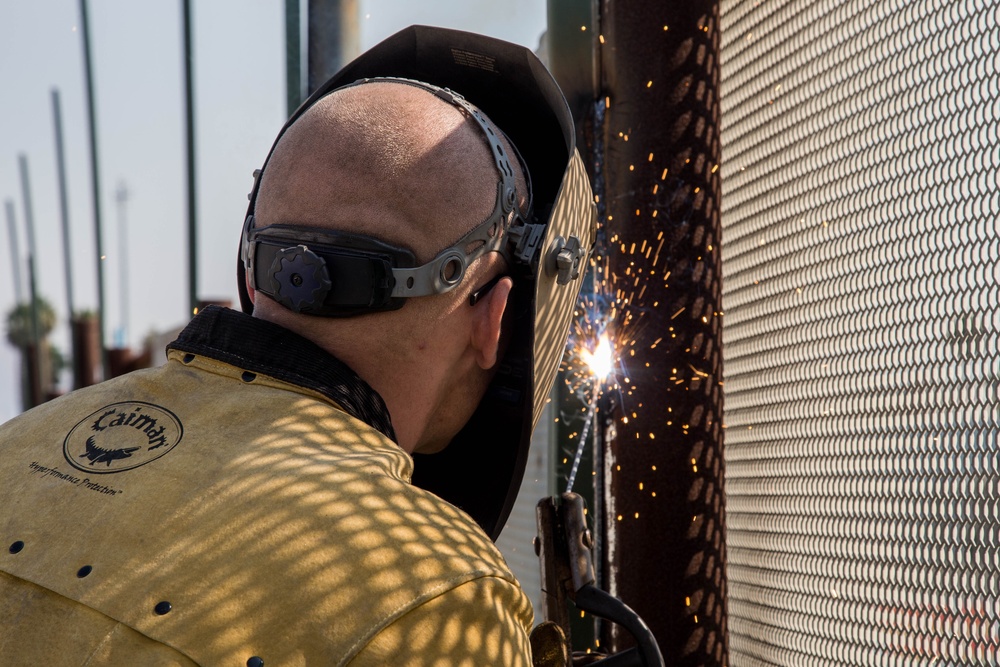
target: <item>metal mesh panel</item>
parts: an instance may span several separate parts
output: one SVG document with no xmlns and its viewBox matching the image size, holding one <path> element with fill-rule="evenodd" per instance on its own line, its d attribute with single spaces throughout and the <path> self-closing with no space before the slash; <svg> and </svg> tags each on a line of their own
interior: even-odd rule
<svg viewBox="0 0 1000 667">
<path fill-rule="evenodd" d="M 1000 30 L 996 0 L 831 1 L 827 0 L 722 1 L 723 259 L 728 561 L 732 665 L 1000 665 L 1000 464 L 997 445 L 1000 318 L 1000 172 Z"/>
</svg>

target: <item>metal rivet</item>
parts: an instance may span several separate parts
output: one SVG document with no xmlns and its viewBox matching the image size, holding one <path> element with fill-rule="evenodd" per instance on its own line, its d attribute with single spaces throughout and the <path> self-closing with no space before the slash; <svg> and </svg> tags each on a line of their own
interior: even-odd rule
<svg viewBox="0 0 1000 667">
<path fill-rule="evenodd" d="M 188 364 L 192 362 L 195 358 L 195 354 L 186 354 L 183 358 L 183 363 Z"/>
<path fill-rule="evenodd" d="M 264 663 L 263 659 L 257 656 L 253 656 L 247 660 L 247 667 L 264 667 Z"/>
<path fill-rule="evenodd" d="M 24 548 L 25 544 L 23 541 L 18 540 L 11 544 L 8 551 L 12 554 L 16 554 L 20 552 Z"/>
<path fill-rule="evenodd" d="M 159 615 L 164 615 L 172 610 L 172 604 L 167 601 L 160 601 L 154 608 L 154 612 Z"/>
<path fill-rule="evenodd" d="M 89 565 L 85 565 L 78 570 L 77 575 L 78 578 L 83 578 L 87 576 L 92 572 L 93 568 Z"/>
<path fill-rule="evenodd" d="M 248 371 L 244 371 L 241 377 L 244 382 L 251 382 L 255 380 L 256 374 Z"/>
</svg>

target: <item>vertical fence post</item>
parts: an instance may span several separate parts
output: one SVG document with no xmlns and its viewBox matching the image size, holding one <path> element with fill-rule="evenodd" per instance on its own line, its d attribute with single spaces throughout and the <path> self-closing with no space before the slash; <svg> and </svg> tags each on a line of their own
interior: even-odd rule
<svg viewBox="0 0 1000 667">
<path fill-rule="evenodd" d="M 598 170 L 606 239 L 606 273 L 601 279 L 618 304 L 617 333 L 623 369 L 619 396 L 621 415 L 605 444 L 606 586 L 647 620 L 669 665 L 723 665 L 728 663 L 727 649 L 722 437 L 722 403 L 719 130 L 719 24 L 717 0 L 665 3 L 653 0 L 619 3 L 603 0 L 600 23 L 602 98 L 598 104 L 604 152 Z M 604 639 L 616 651 L 629 642 L 613 628 Z"/>
</svg>

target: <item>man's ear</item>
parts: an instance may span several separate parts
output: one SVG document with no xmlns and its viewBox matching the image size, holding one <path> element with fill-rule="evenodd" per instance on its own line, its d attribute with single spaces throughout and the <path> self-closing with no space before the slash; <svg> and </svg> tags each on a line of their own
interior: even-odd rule
<svg viewBox="0 0 1000 667">
<path fill-rule="evenodd" d="M 502 323 L 508 300 L 513 284 L 509 277 L 504 277 L 499 280 L 495 286 L 474 305 L 474 323 L 472 339 L 472 344 L 477 356 L 477 362 L 482 369 L 489 370 L 497 363 L 499 352 Z"/>
</svg>

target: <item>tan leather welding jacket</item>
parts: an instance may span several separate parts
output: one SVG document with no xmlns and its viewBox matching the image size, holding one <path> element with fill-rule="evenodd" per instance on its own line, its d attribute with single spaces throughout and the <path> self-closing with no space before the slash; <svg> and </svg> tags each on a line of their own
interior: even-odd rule
<svg viewBox="0 0 1000 667">
<path fill-rule="evenodd" d="M 378 396 L 336 361 L 288 331 L 232 311 L 212 309 L 199 315 L 171 347 L 168 364 L 81 390 L 32 410 L 0 428 L 0 665 L 315 665 L 530 664 L 527 634 L 531 621 L 531 606 L 492 543 L 467 514 L 409 483 L 413 461 L 391 439 L 391 426 Z"/>
</svg>

